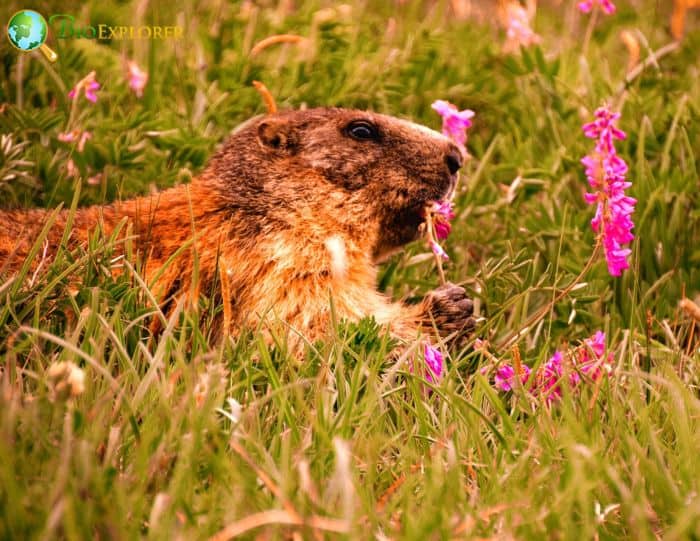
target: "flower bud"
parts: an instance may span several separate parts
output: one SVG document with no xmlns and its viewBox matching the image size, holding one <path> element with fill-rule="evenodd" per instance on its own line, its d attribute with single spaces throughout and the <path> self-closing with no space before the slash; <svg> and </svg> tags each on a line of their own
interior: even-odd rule
<svg viewBox="0 0 700 541">
<path fill-rule="evenodd" d="M 50 399 L 53 401 L 65 401 L 78 396 L 84 392 L 85 388 L 85 372 L 71 361 L 54 363 L 50 366 L 47 372 L 47 383 L 50 393 Z"/>
</svg>

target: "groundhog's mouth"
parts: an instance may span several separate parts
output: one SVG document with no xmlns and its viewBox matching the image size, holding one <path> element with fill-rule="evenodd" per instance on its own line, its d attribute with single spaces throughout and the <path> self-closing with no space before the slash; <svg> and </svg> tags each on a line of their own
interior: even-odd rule
<svg viewBox="0 0 700 541">
<path fill-rule="evenodd" d="M 433 203 L 450 199 L 454 191 L 457 178 L 456 174 L 448 177 L 422 179 L 419 191 L 411 193 L 406 191 L 399 191 L 398 196 L 402 204 L 394 207 L 393 212 L 387 213 L 383 212 L 381 219 L 381 238 L 375 250 L 375 259 L 381 261 L 389 254 L 408 243 L 420 239 L 425 230 L 426 210 L 432 207 Z"/>
<path fill-rule="evenodd" d="M 425 198 L 420 206 L 415 207 L 419 215 L 421 223 L 425 221 L 427 209 L 433 206 L 433 204 L 452 200 L 455 192 L 457 181 L 457 175 L 450 175 L 449 179 L 450 179 L 449 185 L 445 191 L 441 194 L 437 193 L 435 197 L 431 197 Z"/>
<path fill-rule="evenodd" d="M 424 236 L 427 210 L 431 208 L 434 202 L 443 201 L 450 196 L 453 190 L 454 184 L 451 184 L 449 189 L 442 193 L 431 194 L 416 201 L 411 205 L 398 209 L 394 212 L 382 215 L 381 237 L 374 251 L 375 261 L 380 262 L 406 244 L 420 239 Z"/>
</svg>

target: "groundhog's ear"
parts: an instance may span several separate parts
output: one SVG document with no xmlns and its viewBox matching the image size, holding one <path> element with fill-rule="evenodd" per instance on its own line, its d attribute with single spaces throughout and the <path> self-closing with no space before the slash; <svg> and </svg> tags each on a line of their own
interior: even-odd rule
<svg viewBox="0 0 700 541">
<path fill-rule="evenodd" d="M 288 152 L 292 152 L 297 143 L 295 133 L 292 125 L 287 120 L 278 118 L 269 118 L 261 122 L 258 126 L 257 132 L 260 143 L 267 147 Z"/>
</svg>

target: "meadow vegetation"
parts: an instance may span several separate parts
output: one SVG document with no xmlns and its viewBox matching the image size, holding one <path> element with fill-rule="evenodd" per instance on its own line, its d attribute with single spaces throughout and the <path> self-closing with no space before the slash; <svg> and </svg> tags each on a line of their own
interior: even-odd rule
<svg viewBox="0 0 700 541">
<path fill-rule="evenodd" d="M 449 2 L 261 2 L 92 0 L 81 5 L 48 0 L 33 6 L 44 14 L 69 13 L 85 23 L 182 25 L 184 39 L 140 41 L 49 40 L 60 60 L 51 66 L 39 54 L 21 55 L 0 39 L 0 199 L 2 207 L 67 207 L 107 202 L 188 181 L 235 126 L 266 108 L 251 82 L 264 81 L 281 108 L 336 106 L 370 109 L 441 127 L 431 104 L 439 98 L 475 112 L 467 146 L 471 157 L 462 173 L 444 272 L 477 299 L 482 320 L 474 337 L 486 342 L 449 353 L 443 378 L 432 384 L 389 355 L 392 345 L 373 321 L 335 322 L 326 339 L 309 345 L 302 361 L 287 353 L 283 331 L 271 347 L 256 328 L 219 342 L 208 336 L 212 315 L 219 309 L 204 293 L 197 307 L 181 307 L 154 337 L 148 321 L 162 316 L 140 274 L 139 259 L 127 256 L 121 275 L 110 272 L 114 241 L 96 234 L 85 250 L 61 250 L 54 262 L 11 276 L 0 266 L 0 539 L 207 539 L 225 539 L 237 532 L 250 539 L 441 539 L 483 537 L 529 539 L 700 539 L 700 355 L 697 322 L 678 302 L 700 295 L 700 20 L 689 10 L 683 42 L 629 76 L 630 51 L 620 36 L 625 29 L 640 48 L 639 63 L 670 42 L 670 2 L 619 0 L 614 15 L 599 14 L 586 39 L 590 16 L 577 11 L 575 2 L 541 2 L 533 24 L 541 43 L 506 53 L 493 9 L 480 18 L 458 17 Z M 563 299 L 551 303 L 586 267 L 597 240 L 590 226 L 594 210 L 582 197 L 589 188 L 581 160 L 593 147 L 580 128 L 605 103 L 622 114 L 618 124 L 628 135 L 616 148 L 628 164 L 629 194 L 637 199 L 630 269 L 613 278 L 599 256 Z M 521 384 L 505 393 L 493 386 L 492 373 L 501 362 L 541 367 L 556 351 L 576 347 L 597 331 L 603 331 L 612 369 L 609 376 L 569 389 L 552 403 Z M 439 285 L 434 260 L 419 241 L 381 267 L 380 288 L 395 298 L 417 298 Z M 68 98 L 69 90 L 92 70 L 100 85 L 96 103 Z M 127 83 L 124 59 L 135 61 L 149 76 L 140 98 Z M 304 36 L 303 42 L 278 44 L 250 54 L 261 39 L 285 32 Z M 58 136 L 74 129 L 91 132 L 82 149 Z M 69 380 L 62 361 L 76 363 L 85 375 Z M 22 4 L 0 9 L 3 22 Z M 42 237 L 36 240 L 33 257 L 42 258 Z M 543 316 L 524 329 L 533 313 Z"/>
</svg>

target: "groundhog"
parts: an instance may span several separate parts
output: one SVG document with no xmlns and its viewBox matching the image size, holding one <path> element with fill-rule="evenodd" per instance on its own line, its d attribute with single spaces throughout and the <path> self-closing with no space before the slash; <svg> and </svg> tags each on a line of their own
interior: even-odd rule
<svg viewBox="0 0 700 541">
<path fill-rule="evenodd" d="M 459 149 L 445 136 L 428 128 L 390 116 L 341 108 L 320 108 L 271 114 L 251 119 L 235 131 L 212 158 L 203 172 L 190 183 L 154 194 L 108 205 L 83 208 L 75 212 L 68 245 L 85 245 L 98 226 L 108 236 L 119 226 L 121 239 L 128 231 L 144 262 L 145 278 L 164 310 L 201 291 L 213 292 L 224 306 L 217 317 L 218 329 L 224 334 L 281 321 L 298 336 L 313 342 L 328 332 L 332 309 L 337 320 L 355 321 L 371 315 L 395 337 L 406 342 L 437 328 L 442 336 L 460 339 L 473 327 L 472 303 L 463 289 L 450 283 L 429 293 L 420 304 L 408 305 L 393 301 L 376 289 L 377 264 L 418 236 L 426 205 L 451 193 L 463 160 Z M 0 211 L 0 276 L 9 277 L 24 261 L 48 216 L 46 209 Z M 69 213 L 61 210 L 48 236 L 48 257 L 52 257 L 64 233 Z"/>
</svg>

